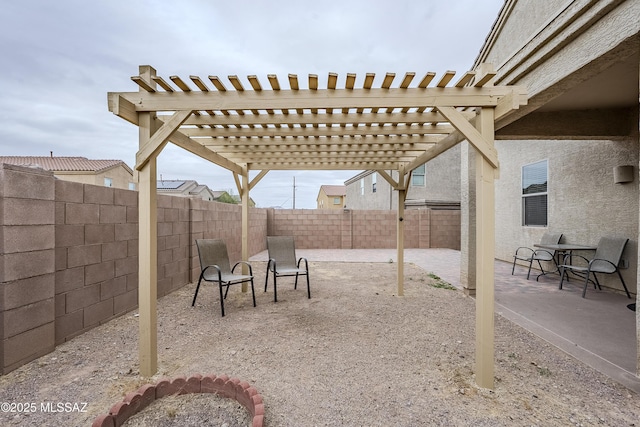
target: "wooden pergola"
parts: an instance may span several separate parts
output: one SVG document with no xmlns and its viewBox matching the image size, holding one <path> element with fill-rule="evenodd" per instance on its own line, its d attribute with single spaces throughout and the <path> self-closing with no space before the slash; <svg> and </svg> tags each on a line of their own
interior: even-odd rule
<svg viewBox="0 0 640 427">
<path fill-rule="evenodd" d="M 494 70 L 484 63 L 478 70 L 466 72 L 450 86 L 456 72 L 448 71 L 438 78 L 432 71 L 415 81 L 415 73 L 406 73 L 398 84 L 394 85 L 395 75 L 388 72 L 379 85 L 374 85 L 375 75 L 368 73 L 357 87 L 355 74 L 347 74 L 343 85 L 338 86 L 338 75 L 330 72 L 324 85 L 311 73 L 305 88 L 293 73 L 287 76 L 288 89 L 284 87 L 276 75 L 267 75 L 268 88 L 254 75 L 247 77 L 248 87 L 236 76 L 229 76 L 227 85 L 218 76 L 189 76 L 189 83 L 175 75 L 164 80 L 151 66 L 140 66 L 139 75 L 130 78 L 139 86 L 136 92 L 109 92 L 108 97 L 109 111 L 139 127 L 139 149 L 136 156 L 139 186 L 139 272 L 140 372 L 147 377 L 157 372 L 157 270 L 156 159 L 168 141 L 232 172 L 242 201 L 242 259 L 248 260 L 248 236 L 249 192 L 271 170 L 375 170 L 398 191 L 397 222 L 397 277 L 398 295 L 403 296 L 404 268 L 404 235 L 403 218 L 406 193 L 412 170 L 466 139 L 477 150 L 476 195 L 477 224 L 476 251 L 477 272 L 476 381 L 480 387 L 493 388 L 494 242 L 494 175 L 498 167 L 497 153 L 494 147 L 494 123 L 527 102 L 526 91 L 519 87 L 493 86 Z M 258 174 L 250 180 L 248 172 L 258 170 Z"/>
</svg>

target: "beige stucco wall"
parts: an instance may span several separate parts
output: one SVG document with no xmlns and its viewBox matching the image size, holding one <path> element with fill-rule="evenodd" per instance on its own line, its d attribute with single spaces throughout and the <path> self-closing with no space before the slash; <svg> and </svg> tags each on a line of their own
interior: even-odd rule
<svg viewBox="0 0 640 427">
<path fill-rule="evenodd" d="M 420 200 L 454 202 L 460 202 L 461 192 L 460 188 L 461 176 L 460 154 L 461 149 L 459 144 L 446 152 L 426 163 L 425 172 L 425 186 L 416 186 L 410 185 L 407 194 L 407 200 Z M 360 178 L 346 184 L 347 198 L 347 207 L 351 209 L 369 209 L 382 210 L 397 209 L 397 192 L 393 191 L 391 185 L 379 174 L 376 179 L 376 193 L 372 191 L 372 174 L 367 174 L 364 178 L 364 195 L 361 195 Z M 387 171 L 393 178 L 397 179 L 397 172 Z"/>
<path fill-rule="evenodd" d="M 530 246 L 538 242 L 545 231 L 565 233 L 564 241 L 574 243 L 597 244 L 601 236 L 613 236 L 626 237 L 630 239 L 623 256 L 629 263 L 629 268 L 622 271 L 629 290 L 636 293 L 638 239 L 638 150 L 637 141 L 629 139 L 624 141 L 496 141 L 500 159 L 500 173 L 496 183 L 496 258 L 512 262 L 513 253 L 518 246 Z M 523 165 L 548 159 L 548 227 L 522 227 L 521 169 Z M 613 168 L 620 165 L 634 165 L 636 179 L 632 183 L 614 184 Z M 618 277 L 614 276 L 606 279 L 603 285 L 622 290 Z"/>
<path fill-rule="evenodd" d="M 345 197 L 343 196 L 329 196 L 321 190 L 317 199 L 317 209 L 342 209 L 344 206 L 344 201 Z M 337 197 L 340 199 L 340 203 L 335 204 L 333 199 Z"/>
<path fill-rule="evenodd" d="M 495 42 L 486 61 L 497 66 L 506 58 L 525 45 L 532 35 L 536 33 L 543 25 L 569 2 L 566 0 L 546 0 L 544 1 L 526 2 L 518 1 L 515 7 L 511 8 L 509 18 L 500 29 Z M 507 3 L 514 3 L 508 0 Z"/>
<path fill-rule="evenodd" d="M 511 13 L 498 32 L 491 49 L 485 50 L 477 60 L 493 64 L 498 72 L 495 83 L 523 85 L 527 88 L 531 104 L 540 105 L 610 66 L 623 57 L 637 52 L 637 44 L 629 40 L 637 37 L 640 26 L 640 4 L 637 0 L 617 1 L 613 0 L 551 1 L 528 1 L 518 0 L 513 7 Z"/>
<path fill-rule="evenodd" d="M 132 174 L 127 171 L 124 167 L 119 166 L 99 173 L 85 172 L 69 172 L 65 173 L 61 172 L 57 172 L 54 174 L 57 178 L 80 183 L 100 186 L 104 186 L 104 178 L 111 178 L 113 181 L 112 188 L 129 189 L 129 183 L 134 182 Z"/>
</svg>

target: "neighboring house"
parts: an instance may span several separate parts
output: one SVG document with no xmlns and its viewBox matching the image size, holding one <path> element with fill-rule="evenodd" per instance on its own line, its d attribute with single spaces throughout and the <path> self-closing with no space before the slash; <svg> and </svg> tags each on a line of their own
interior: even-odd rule
<svg viewBox="0 0 640 427">
<path fill-rule="evenodd" d="M 321 185 L 317 198 L 317 209 L 341 209 L 346 207 L 346 187 L 343 185 Z"/>
<path fill-rule="evenodd" d="M 54 176 L 60 179 L 88 184 L 125 189 L 136 190 L 136 185 L 133 176 L 133 171 L 122 160 L 93 160 L 81 157 L 27 156 L 0 156 L 0 163 L 4 163 L 21 166 L 35 167 L 54 172 Z"/>
<path fill-rule="evenodd" d="M 205 185 L 200 185 L 194 180 L 157 180 L 157 186 L 158 194 L 165 194 L 182 197 L 189 197 L 198 198 L 203 200 L 212 201 L 216 199 L 213 192 Z"/>
<path fill-rule="evenodd" d="M 460 185 L 461 180 L 460 173 L 460 144 L 414 170 L 409 185 L 405 205 L 409 209 L 425 208 L 438 209 L 460 209 L 461 190 Z M 347 195 L 350 209 L 389 210 L 397 210 L 397 193 L 385 179 L 375 171 L 367 170 L 345 181 Z M 386 171 L 392 178 L 397 179 L 397 172 Z"/>
</svg>

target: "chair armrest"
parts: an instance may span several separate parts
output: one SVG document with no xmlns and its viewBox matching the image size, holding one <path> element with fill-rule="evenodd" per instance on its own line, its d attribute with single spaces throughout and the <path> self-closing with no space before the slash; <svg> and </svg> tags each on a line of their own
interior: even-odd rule
<svg viewBox="0 0 640 427">
<path fill-rule="evenodd" d="M 249 268 L 249 275 L 253 276 L 252 269 L 252 267 L 250 263 L 246 261 L 238 261 L 233 267 L 231 271 L 233 273 L 236 267 L 241 264 L 247 265 Z"/>
<path fill-rule="evenodd" d="M 559 267 L 564 267 L 571 268 L 573 265 L 573 258 L 575 257 L 583 260 L 588 266 L 590 262 L 586 257 L 580 255 L 576 255 L 569 253 L 564 256 L 562 265 Z M 569 263 L 567 263 L 567 259 L 569 259 Z"/>
<path fill-rule="evenodd" d="M 308 271 L 308 262 L 306 258 L 302 257 L 301 256 L 298 260 L 297 265 L 298 268 L 300 268 L 300 265 L 303 260 L 305 264 L 305 270 Z"/>
<path fill-rule="evenodd" d="M 267 267 L 267 271 L 272 270 L 270 271 L 275 271 L 276 269 L 276 260 L 272 258 L 271 257 L 268 261 Z"/>
<path fill-rule="evenodd" d="M 554 258 L 554 254 L 548 250 L 540 249 L 538 250 L 533 251 L 533 256 L 535 257 L 540 253 L 545 253 L 549 256 L 549 260 L 551 260 Z"/>
<path fill-rule="evenodd" d="M 524 253 L 524 251 L 528 251 L 532 254 L 536 253 L 535 252 L 534 250 L 528 247 L 519 247 L 516 249 L 515 256 L 524 256 L 520 253 L 521 249 Z"/>
</svg>

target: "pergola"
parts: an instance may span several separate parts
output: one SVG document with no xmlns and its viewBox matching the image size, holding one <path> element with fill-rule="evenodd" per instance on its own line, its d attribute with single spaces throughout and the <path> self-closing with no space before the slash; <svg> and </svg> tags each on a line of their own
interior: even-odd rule
<svg viewBox="0 0 640 427">
<path fill-rule="evenodd" d="M 151 66 L 140 66 L 139 75 L 130 78 L 139 86 L 136 92 L 109 92 L 108 97 L 109 111 L 139 127 L 139 148 L 136 158 L 139 186 L 139 272 L 140 372 L 147 377 L 157 372 L 157 269 L 156 158 L 169 142 L 232 172 L 242 201 L 242 259 L 248 260 L 248 240 L 249 192 L 271 170 L 375 170 L 398 191 L 397 222 L 397 277 L 398 295 L 403 296 L 404 268 L 404 202 L 412 170 L 466 139 L 478 152 L 476 168 L 476 260 L 477 264 L 476 327 L 476 381 L 480 387 L 493 388 L 494 350 L 494 175 L 498 168 L 497 152 L 494 147 L 494 123 L 527 102 L 526 90 L 513 86 L 493 86 L 494 71 L 490 65 L 484 64 L 476 70 L 467 72 L 449 86 L 456 73 L 448 70 L 439 78 L 430 71 L 414 83 L 415 73 L 406 73 L 398 85 L 394 85 L 395 74 L 387 73 L 379 85 L 374 85 L 375 75 L 368 72 L 359 86 L 355 74 L 347 74 L 343 86 L 338 87 L 338 75 L 330 72 L 324 86 L 316 75 L 310 74 L 305 88 L 293 73 L 287 76 L 288 88 L 274 75 L 267 75 L 268 88 L 254 75 L 247 77 L 248 87 L 236 76 L 229 76 L 227 85 L 217 76 L 200 77 L 189 76 L 190 84 L 176 75 L 164 80 Z M 250 180 L 249 172 L 258 170 L 258 174 Z"/>
</svg>

